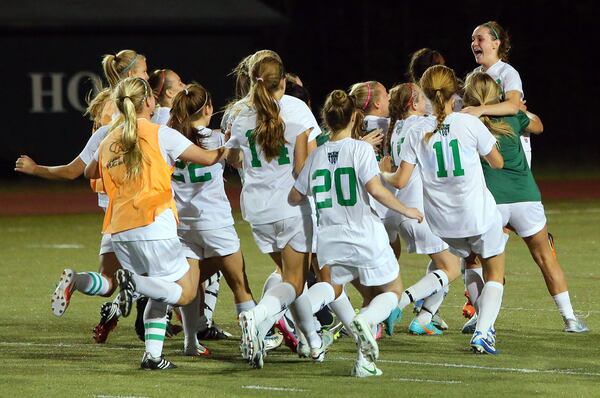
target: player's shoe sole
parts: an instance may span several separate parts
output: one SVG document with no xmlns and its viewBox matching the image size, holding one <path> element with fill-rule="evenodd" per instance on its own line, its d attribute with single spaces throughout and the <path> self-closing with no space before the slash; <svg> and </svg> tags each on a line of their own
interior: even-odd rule
<svg viewBox="0 0 600 398">
<path fill-rule="evenodd" d="M 58 285 L 52 295 L 51 300 L 51 307 L 52 311 L 55 316 L 60 317 L 64 314 L 68 307 L 69 306 L 73 288 L 75 272 L 71 269 L 64 269 L 64 270 L 60 277 Z"/>
<path fill-rule="evenodd" d="M 360 348 L 363 354 L 372 362 L 374 362 L 378 359 L 379 353 L 378 345 L 370 327 L 361 315 L 357 315 L 352 321 L 350 326 L 354 335 L 358 337 Z"/>
</svg>

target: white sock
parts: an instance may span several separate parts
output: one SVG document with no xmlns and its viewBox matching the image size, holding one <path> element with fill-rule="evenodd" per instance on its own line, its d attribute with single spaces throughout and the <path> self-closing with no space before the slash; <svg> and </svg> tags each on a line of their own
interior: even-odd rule
<svg viewBox="0 0 600 398">
<path fill-rule="evenodd" d="M 335 300 L 335 293 L 333 287 L 328 283 L 324 282 L 320 282 L 315 284 L 308 289 L 308 293 L 310 300 L 313 314 L 317 312 L 327 305 Z"/>
<path fill-rule="evenodd" d="M 410 298 L 407 294 L 406 292 L 403 292 L 400 297 L 397 307 L 401 310 L 403 310 L 407 305 L 411 303 L 411 299 Z"/>
<path fill-rule="evenodd" d="M 423 325 L 425 325 L 431 322 L 433 316 L 438 310 L 441 305 L 442 304 L 446 294 L 443 289 L 426 298 L 424 302 L 421 310 L 417 316 L 417 320 Z"/>
<path fill-rule="evenodd" d="M 306 286 L 301 295 L 300 294 L 290 306 L 290 310 L 293 314 L 296 325 L 301 331 L 307 339 L 308 343 L 311 348 L 317 348 L 321 346 L 321 339 L 317 332 L 313 318 L 313 315 L 311 303 Z"/>
<path fill-rule="evenodd" d="M 95 272 L 82 272 L 78 273 L 75 273 L 74 280 L 74 287 L 79 291 L 87 295 L 104 295 L 108 293 L 110 287 L 110 283 L 108 279 L 103 275 L 99 273 Z"/>
<path fill-rule="evenodd" d="M 145 340 L 145 349 L 152 357 L 157 358 L 161 356 L 165 336 L 167 321 L 167 304 L 163 302 L 159 302 L 149 298 L 144 314 Z"/>
<path fill-rule="evenodd" d="M 413 302 L 426 298 L 448 285 L 448 278 L 445 272 L 440 270 L 436 270 L 426 275 L 416 283 L 405 290 L 405 292 Z"/>
<path fill-rule="evenodd" d="M 263 289 L 261 298 L 262 297 L 264 297 L 265 293 L 270 289 L 276 285 L 282 282 L 282 275 L 276 272 L 272 272 L 267 278 L 264 283 Z"/>
<path fill-rule="evenodd" d="M 180 307 L 180 311 L 182 320 L 182 324 L 184 331 L 184 349 L 197 346 L 198 342 L 197 333 L 199 329 L 200 309 L 201 295 L 197 294 L 195 299 L 189 304 Z"/>
<path fill-rule="evenodd" d="M 464 273 L 465 282 L 465 286 L 469 294 L 470 300 L 478 311 L 478 304 L 476 305 L 478 299 L 484 287 L 483 272 L 482 268 L 477 268 L 473 269 L 465 269 L 465 275 Z"/>
<path fill-rule="evenodd" d="M 235 308 L 238 316 L 241 312 L 248 311 L 252 309 L 256 306 L 256 303 L 252 300 L 251 300 L 244 302 L 235 304 Z"/>
<path fill-rule="evenodd" d="M 182 294 L 182 287 L 174 282 L 168 282 L 158 278 L 141 276 L 136 274 L 132 274 L 132 278 L 136 286 L 136 291 L 149 298 L 169 304 L 177 304 Z"/>
<path fill-rule="evenodd" d="M 479 301 L 479 308 L 476 331 L 482 332 L 484 336 L 487 335 L 488 330 L 495 322 L 500 310 L 502 299 L 504 286 L 501 283 L 493 281 L 488 281 L 483 287 Z"/>
<path fill-rule="evenodd" d="M 282 282 L 277 284 L 273 287 L 266 291 L 259 304 L 255 306 L 253 310 L 257 324 L 260 324 L 268 318 L 272 320 L 270 328 L 282 315 L 289 305 L 293 302 L 296 297 L 295 288 L 290 284 L 286 282 Z"/>
<path fill-rule="evenodd" d="M 333 301 L 329 305 L 330 309 L 334 312 L 338 320 L 342 322 L 345 328 L 348 333 L 352 333 L 350 326 L 353 319 L 355 315 L 354 309 L 344 289 L 339 297 Z"/>
<path fill-rule="evenodd" d="M 392 292 L 386 292 L 376 296 L 370 303 L 361 313 L 365 320 L 372 326 L 377 325 L 387 319 L 391 312 L 398 304 L 398 296 Z"/>
<path fill-rule="evenodd" d="M 213 275 L 204 282 L 204 309 L 203 313 L 206 318 L 206 322 L 208 327 L 212 326 L 213 319 L 213 315 L 216 308 L 220 287 L 220 279 L 222 275 L 220 271 Z"/>
<path fill-rule="evenodd" d="M 553 296 L 553 298 L 558 308 L 561 315 L 566 319 L 574 319 L 576 318 L 574 313 L 570 299 L 569 293 L 570 292 L 566 291 Z"/>
</svg>

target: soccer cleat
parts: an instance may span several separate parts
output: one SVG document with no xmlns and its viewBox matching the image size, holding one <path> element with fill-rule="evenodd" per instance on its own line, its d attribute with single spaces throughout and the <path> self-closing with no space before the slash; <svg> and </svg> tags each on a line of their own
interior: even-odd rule
<svg viewBox="0 0 600 398">
<path fill-rule="evenodd" d="M 123 269 L 119 269 L 116 273 L 116 277 L 120 290 L 118 296 L 119 308 L 123 317 L 128 317 L 130 313 L 133 302 L 133 297 L 135 290 L 135 284 L 133 280 L 131 272 Z"/>
<path fill-rule="evenodd" d="M 221 329 L 214 324 L 213 325 L 197 333 L 197 338 L 201 340 L 222 340 L 227 339 L 232 337 L 233 335 Z"/>
<path fill-rule="evenodd" d="M 267 352 L 275 349 L 279 347 L 283 342 L 283 336 L 278 331 L 272 330 L 266 335 L 266 336 L 264 340 L 264 346 L 265 352 Z"/>
<path fill-rule="evenodd" d="M 554 258 L 558 257 L 557 256 L 556 252 L 555 247 L 554 239 L 552 234 L 548 232 L 548 240 L 551 250 L 551 252 Z"/>
<path fill-rule="evenodd" d="M 495 346 L 496 342 L 496 331 L 493 325 L 488 329 L 488 331 L 487 338 L 490 343 Z"/>
<path fill-rule="evenodd" d="M 476 312 L 475 308 L 471 302 L 469 294 L 467 290 L 464 290 L 464 295 L 467 299 L 467 301 L 463 306 L 462 312 L 464 317 L 469 319 L 473 317 L 473 316 Z"/>
<path fill-rule="evenodd" d="M 284 343 L 292 352 L 296 353 L 299 342 L 295 334 L 295 327 L 292 321 L 284 315 L 275 323 L 275 327 L 280 331 L 284 339 Z"/>
<path fill-rule="evenodd" d="M 378 345 L 370 327 L 360 314 L 355 316 L 350 325 L 352 332 L 358 339 L 360 348 L 364 356 L 374 362 L 378 359 L 379 353 Z"/>
<path fill-rule="evenodd" d="M 321 346 L 317 348 L 310 348 L 310 355 L 311 359 L 315 362 L 323 362 L 325 359 L 325 355 L 331 345 L 333 344 L 334 338 L 332 333 L 326 331 L 321 334 Z"/>
<path fill-rule="evenodd" d="M 403 316 L 403 311 L 396 307 L 390 314 L 386 320 L 384 322 L 385 327 L 385 331 L 388 336 L 392 336 L 394 331 L 395 324 L 401 320 Z"/>
<path fill-rule="evenodd" d="M 165 370 L 177 368 L 173 363 L 165 359 L 162 355 L 157 358 L 152 357 L 148 352 L 145 352 L 142 359 L 141 364 L 141 368 L 145 370 Z"/>
<path fill-rule="evenodd" d="M 369 377 L 377 376 L 381 376 L 383 373 L 374 363 L 363 357 L 355 361 L 354 366 L 351 372 L 351 376 L 362 378 Z"/>
<path fill-rule="evenodd" d="M 327 329 L 326 330 L 331 333 L 334 339 L 335 340 L 336 340 L 341 337 L 344 326 L 342 322 L 339 322 Z"/>
<path fill-rule="evenodd" d="M 250 365 L 255 368 L 262 368 L 264 364 L 264 347 L 263 342 L 259 337 L 258 327 L 252 311 L 246 311 L 239 314 L 239 322 L 242 332 L 242 342 L 241 346 L 242 356 L 247 359 Z"/>
<path fill-rule="evenodd" d="M 58 317 L 61 317 L 67 309 L 69 305 L 71 296 L 74 288 L 74 280 L 75 272 L 71 269 L 65 269 L 61 275 L 58 285 L 52 295 L 51 300 L 51 308 L 54 315 Z"/>
<path fill-rule="evenodd" d="M 310 356 L 310 347 L 307 342 L 302 342 L 304 341 L 300 340 L 297 347 L 297 353 L 300 358 L 309 358 Z"/>
<path fill-rule="evenodd" d="M 148 297 L 141 296 L 136 302 L 136 311 L 137 311 L 135 323 L 135 329 L 137 337 L 143 342 L 145 341 L 145 330 L 144 321 L 143 317 L 148 300 Z"/>
<path fill-rule="evenodd" d="M 564 331 L 570 333 L 584 333 L 589 331 L 588 327 L 582 319 L 578 317 L 577 317 L 573 319 L 564 319 L 565 325 Z"/>
<path fill-rule="evenodd" d="M 96 343 L 101 344 L 105 343 L 107 339 L 110 332 L 116 328 L 118 321 L 119 317 L 118 308 L 118 304 L 111 302 L 105 302 L 101 307 L 100 314 L 101 318 L 97 326 L 94 327 L 93 332 L 93 338 Z"/>
<path fill-rule="evenodd" d="M 210 350 L 206 347 L 200 343 L 199 343 L 194 347 L 185 347 L 184 350 L 184 355 L 186 356 L 201 357 L 199 356 L 205 357 L 209 357 L 211 354 Z"/>
<path fill-rule="evenodd" d="M 473 314 L 475 315 L 467 321 L 463 326 L 461 332 L 464 334 L 472 334 L 475 332 L 477 321 L 477 314 Z"/>
<path fill-rule="evenodd" d="M 485 338 L 481 332 L 476 331 L 473 336 L 470 342 L 470 346 L 475 353 L 495 355 L 500 352 L 496 350 L 495 345 L 489 338 L 489 331 L 487 336 Z"/>
<path fill-rule="evenodd" d="M 448 325 L 441 316 L 438 311 L 433 315 L 432 320 L 433 325 L 440 330 L 445 331 L 443 330 L 448 330 Z"/>
<path fill-rule="evenodd" d="M 422 325 L 416 318 L 411 321 L 408 330 L 410 334 L 417 335 L 440 335 L 444 333 L 436 327 L 432 322 L 427 323 L 426 325 Z"/>
<path fill-rule="evenodd" d="M 383 335 L 383 326 L 382 324 L 378 324 L 376 328 L 375 338 L 378 342 L 382 337 Z"/>
</svg>

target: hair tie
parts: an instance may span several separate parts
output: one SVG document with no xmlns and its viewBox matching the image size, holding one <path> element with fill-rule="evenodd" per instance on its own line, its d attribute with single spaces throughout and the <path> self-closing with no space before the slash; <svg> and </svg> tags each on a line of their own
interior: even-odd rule
<svg viewBox="0 0 600 398">
<path fill-rule="evenodd" d="M 121 73 L 125 73 L 129 71 L 135 64 L 137 60 L 138 56 L 137 53 L 135 56 L 129 64 L 123 69 Z"/>
<path fill-rule="evenodd" d="M 369 82 L 366 83 L 368 89 L 367 98 L 362 108 L 364 110 L 366 110 L 371 98 L 372 93 L 371 86 Z"/>
<path fill-rule="evenodd" d="M 259 77 L 255 79 L 257 80 L 255 81 L 260 82 L 258 81 L 263 82 L 264 82 L 264 79 L 261 77 Z"/>
<path fill-rule="evenodd" d="M 159 97 L 161 93 L 165 82 L 166 75 L 166 71 L 167 70 L 163 69 L 161 71 L 161 78 L 159 88 L 157 92 L 156 96 Z"/>
<path fill-rule="evenodd" d="M 189 94 L 189 92 L 187 88 L 184 88 L 184 92 L 187 97 Z"/>
</svg>

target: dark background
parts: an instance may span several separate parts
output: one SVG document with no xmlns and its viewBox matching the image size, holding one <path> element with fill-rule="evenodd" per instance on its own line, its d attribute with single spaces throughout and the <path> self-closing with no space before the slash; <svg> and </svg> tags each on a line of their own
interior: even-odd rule
<svg viewBox="0 0 600 398">
<path fill-rule="evenodd" d="M 145 0 L 88 2 L 60 0 L 48 2 L 23 0 L 4 2 L 0 11 L 0 45 L 3 53 L 0 64 L 1 102 L 4 118 L 0 133 L 3 144 L 0 148 L 0 179 L 25 179 L 13 171 L 14 159 L 24 152 L 43 165 L 68 163 L 79 154 L 89 136 L 91 124 L 67 99 L 69 81 L 80 72 L 89 71 L 101 75 L 101 55 L 130 47 L 147 56 L 149 71 L 158 68 L 172 68 L 186 81 L 196 80 L 212 91 L 216 107 L 224 105 L 233 94 L 234 80 L 228 74 L 241 58 L 261 48 L 273 49 L 281 55 L 288 71 L 298 73 L 313 97 L 313 111 L 317 113 L 326 94 L 335 88 L 347 88 L 357 81 L 378 80 L 389 88 L 395 83 L 403 82 L 410 53 L 422 47 L 439 50 L 460 77 L 476 67 L 470 48 L 470 36 L 477 24 L 496 19 L 512 36 L 510 63 L 520 72 L 529 109 L 541 116 L 545 126 L 544 135 L 533 139 L 533 171 L 555 170 L 560 173 L 600 173 L 600 140 L 597 129 L 600 88 L 597 63 L 599 5 L 592 1 L 506 1 L 496 2 L 466 1 L 461 2 L 347 1 L 321 1 Z M 61 79 L 64 112 L 50 112 L 52 100 L 44 97 L 44 112 L 32 113 L 32 74 L 42 74 L 44 89 L 51 88 L 50 73 L 65 75 Z M 75 88 L 81 103 L 92 84 L 84 78 Z"/>
</svg>

